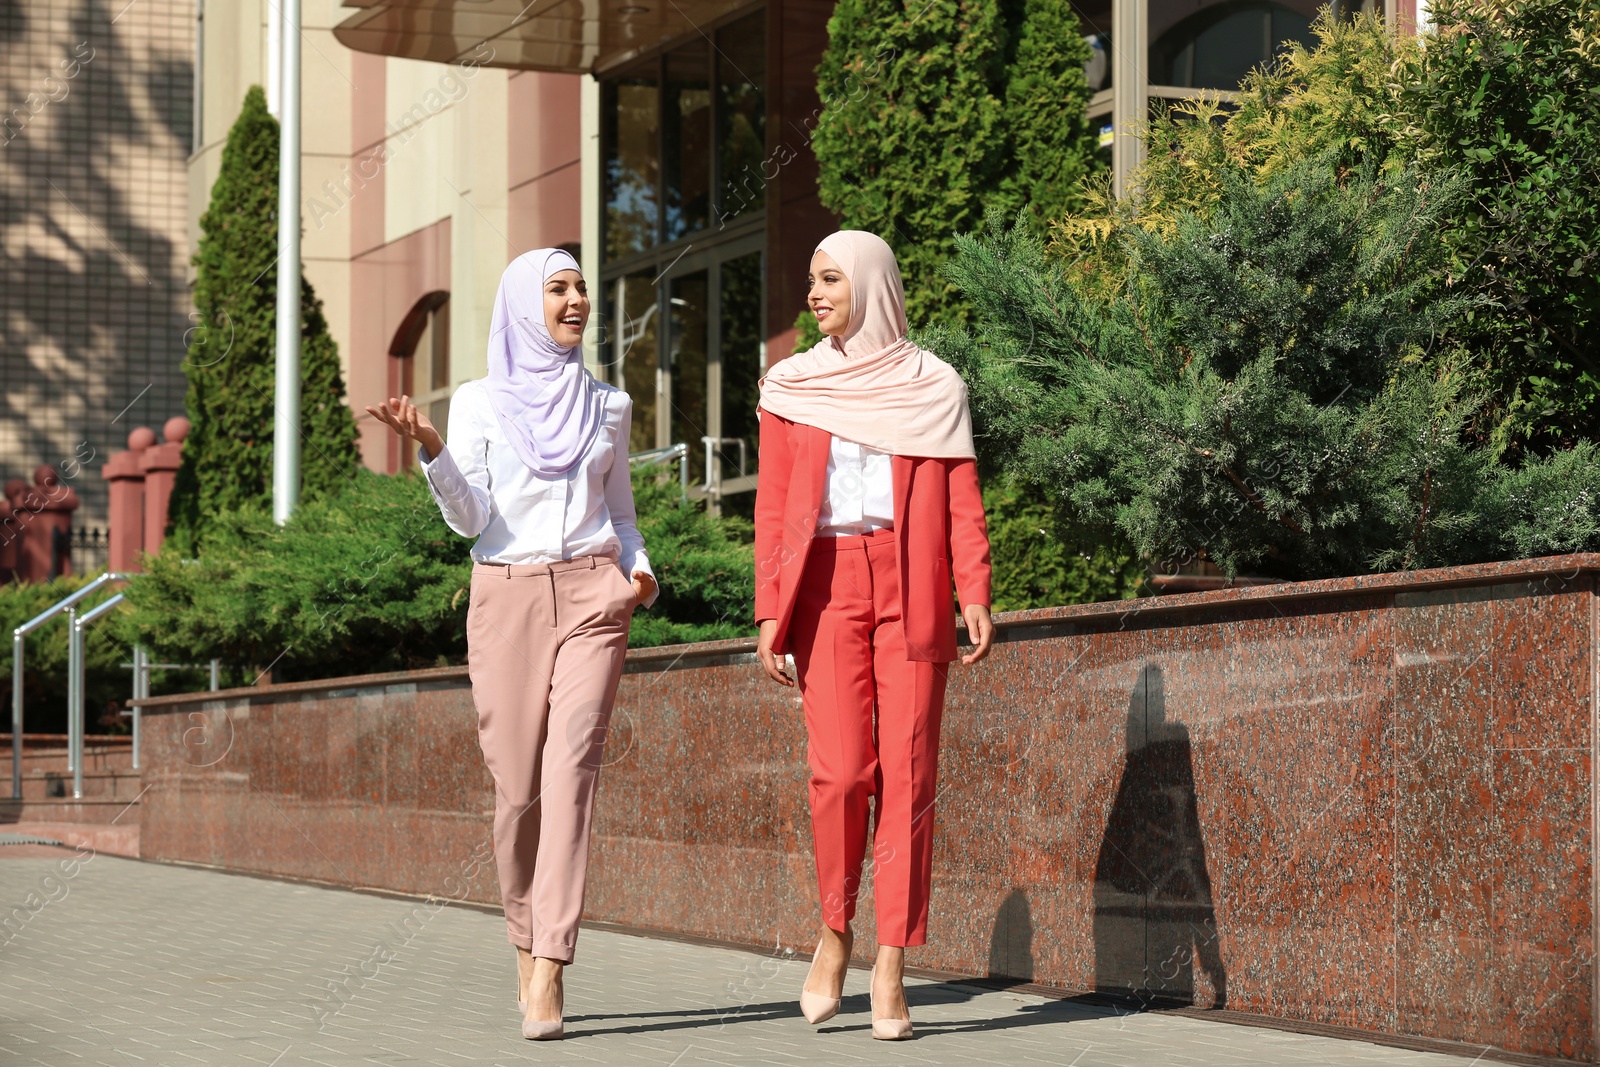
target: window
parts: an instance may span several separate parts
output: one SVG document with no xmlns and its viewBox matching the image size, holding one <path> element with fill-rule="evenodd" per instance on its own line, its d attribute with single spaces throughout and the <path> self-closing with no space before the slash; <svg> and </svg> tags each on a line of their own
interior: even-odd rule
<svg viewBox="0 0 1600 1067">
<path fill-rule="evenodd" d="M 448 437 L 447 423 L 449 403 L 453 390 L 449 351 L 449 293 L 437 291 L 426 295 L 415 304 L 402 321 L 391 344 L 391 394 L 408 396 L 444 436 Z M 416 456 L 408 450 L 401 454 L 401 466 L 415 466 Z"/>
<path fill-rule="evenodd" d="M 1230 90 L 1236 89 L 1250 70 L 1266 62 L 1291 41 L 1310 42 L 1310 18 L 1283 5 L 1261 0 L 1245 0 L 1241 3 L 1220 4 L 1203 10 L 1176 25 L 1151 46 L 1151 82 L 1157 85 Z"/>
<path fill-rule="evenodd" d="M 605 327 L 601 375 L 627 390 L 634 400 L 633 452 L 685 444 L 693 492 L 720 509 L 723 496 L 753 491 L 756 460 L 755 386 L 765 369 L 763 310 L 766 177 L 765 11 L 756 10 L 695 35 L 601 82 L 605 261 L 598 298 Z"/>
</svg>

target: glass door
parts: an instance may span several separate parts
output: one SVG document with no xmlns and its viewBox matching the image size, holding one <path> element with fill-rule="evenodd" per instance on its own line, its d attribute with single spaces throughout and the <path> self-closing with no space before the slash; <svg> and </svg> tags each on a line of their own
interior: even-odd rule
<svg viewBox="0 0 1600 1067">
<path fill-rule="evenodd" d="M 718 510 L 726 497 L 754 492 L 757 448 L 755 408 L 758 382 L 766 367 L 761 324 L 764 238 L 760 233 L 695 254 L 684 254 L 648 290 L 653 299 L 646 307 L 641 275 L 631 275 L 612 284 L 611 305 L 622 313 L 614 324 L 613 380 L 628 389 L 635 401 L 634 450 L 684 443 L 688 450 L 693 495 L 707 498 L 711 507 Z M 654 395 L 648 402 L 641 394 L 649 369 L 654 371 Z M 653 438 L 647 442 L 640 433 L 648 410 L 653 416 Z"/>
</svg>

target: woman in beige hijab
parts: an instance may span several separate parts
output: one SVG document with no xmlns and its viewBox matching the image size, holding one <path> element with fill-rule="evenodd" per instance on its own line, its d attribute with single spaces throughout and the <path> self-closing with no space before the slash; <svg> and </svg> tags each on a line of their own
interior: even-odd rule
<svg viewBox="0 0 1600 1067">
<path fill-rule="evenodd" d="M 810 796 L 823 930 L 800 1000 L 803 1013 L 815 1025 L 837 1013 L 854 942 L 851 927 L 870 833 L 878 947 L 872 979 L 872 1034 L 879 1039 L 907 1039 L 912 1031 L 902 983 L 905 948 L 926 943 L 939 728 L 949 667 L 957 657 L 953 578 L 974 648 L 961 661 L 972 665 L 985 657 L 991 643 L 989 550 L 964 383 L 950 366 L 908 340 L 902 283 L 893 253 L 880 237 L 861 231 L 841 231 L 821 241 L 812 260 L 808 301 L 826 338 L 821 344 L 777 364 L 762 382 L 760 471 L 756 504 L 756 616 L 760 626 L 759 659 L 775 683 L 800 687 L 809 740 Z M 780 666 L 785 652 L 794 656 L 797 679 Z"/>
</svg>

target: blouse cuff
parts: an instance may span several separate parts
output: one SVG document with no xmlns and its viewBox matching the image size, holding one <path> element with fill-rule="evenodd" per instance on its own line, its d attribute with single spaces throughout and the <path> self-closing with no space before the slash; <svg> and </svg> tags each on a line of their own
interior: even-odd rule
<svg viewBox="0 0 1600 1067">
<path fill-rule="evenodd" d="M 645 608 L 651 607 L 658 597 L 660 590 L 659 582 L 655 576 L 646 552 L 641 548 L 634 553 L 632 559 L 624 563 L 618 563 L 630 579 L 642 574 L 650 576 L 653 584 L 652 593 L 638 605 Z"/>
</svg>

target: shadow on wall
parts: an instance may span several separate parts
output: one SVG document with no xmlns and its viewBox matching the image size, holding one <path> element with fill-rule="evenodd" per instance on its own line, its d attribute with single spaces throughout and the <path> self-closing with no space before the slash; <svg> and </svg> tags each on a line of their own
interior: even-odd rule
<svg viewBox="0 0 1600 1067">
<path fill-rule="evenodd" d="M 997 911 L 992 932 L 988 968 L 988 977 L 1015 979 L 1019 982 L 1031 982 L 1035 976 L 1035 963 L 1033 953 L 1033 928 L 1029 900 L 1024 890 L 1014 888 L 1006 897 Z"/>
<path fill-rule="evenodd" d="M 1125 736 L 1125 763 L 1097 859 L 1094 888 L 1095 990 L 1133 994 L 1147 1000 L 1185 1004 L 1195 1003 L 1195 964 L 1210 978 L 1216 1008 L 1226 1004 L 1226 976 L 1198 812 L 1189 730 L 1166 716 L 1163 670 L 1157 664 L 1144 665 L 1131 693 Z"/>
</svg>

